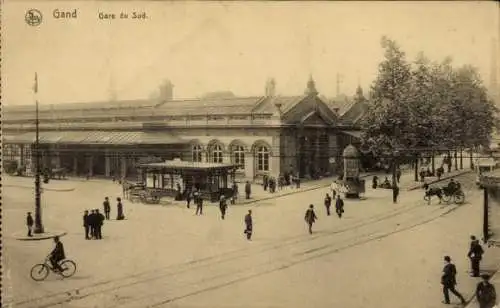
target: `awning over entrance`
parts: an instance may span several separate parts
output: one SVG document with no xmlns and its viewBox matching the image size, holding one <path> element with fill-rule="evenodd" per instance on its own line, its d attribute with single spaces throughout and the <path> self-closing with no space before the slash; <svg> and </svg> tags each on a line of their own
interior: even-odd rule
<svg viewBox="0 0 500 308">
<path fill-rule="evenodd" d="M 144 132 L 90 131 L 54 131 L 50 132 L 40 132 L 39 137 L 40 144 L 75 144 L 96 145 L 100 144 L 105 145 L 137 145 L 141 144 L 145 145 L 160 144 L 179 144 L 188 143 L 188 141 L 164 132 Z M 4 144 L 30 144 L 35 142 L 35 131 L 14 135 L 6 135 L 2 136 Z"/>
<path fill-rule="evenodd" d="M 363 132 L 361 131 L 340 131 L 343 133 L 359 139 L 361 138 Z"/>
<path fill-rule="evenodd" d="M 165 170 L 170 170 L 174 169 L 181 170 L 198 170 L 202 171 L 213 170 L 225 170 L 236 169 L 237 167 L 236 165 L 227 163 L 219 163 L 201 162 L 197 162 L 177 160 L 172 160 L 168 161 L 155 163 L 151 163 L 141 164 L 139 168 L 158 170 L 164 169 Z"/>
</svg>

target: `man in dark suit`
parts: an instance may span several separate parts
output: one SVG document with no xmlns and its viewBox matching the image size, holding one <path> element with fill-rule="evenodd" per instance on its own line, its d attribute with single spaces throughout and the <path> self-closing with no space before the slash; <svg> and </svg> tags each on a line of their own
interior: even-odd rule
<svg viewBox="0 0 500 308">
<path fill-rule="evenodd" d="M 336 212 L 339 218 L 341 218 L 344 212 L 344 202 L 339 193 L 337 196 L 335 207 L 336 205 Z"/>
<path fill-rule="evenodd" d="M 102 239 L 102 229 L 103 223 L 105 219 L 104 215 L 100 213 L 98 209 L 96 209 L 95 212 L 95 235 L 96 239 Z"/>
<path fill-rule="evenodd" d="M 85 210 L 84 212 L 83 219 L 83 225 L 85 232 L 85 238 L 86 240 L 90 240 L 91 238 L 89 234 L 90 230 L 90 217 L 88 211 L 89 210 Z"/>
<path fill-rule="evenodd" d="M 395 204 L 397 203 L 400 190 L 396 182 L 397 181 L 393 181 L 392 187 L 393 199 L 393 203 Z"/>
<path fill-rule="evenodd" d="M 468 251 L 468 256 L 471 261 L 471 275 L 474 277 L 479 277 L 480 273 L 480 262 L 482 258 L 484 251 L 478 240 L 477 240 L 475 236 L 471 236 L 471 240 L 469 252 Z"/>
<path fill-rule="evenodd" d="M 311 235 L 312 233 L 312 226 L 315 222 L 317 219 L 317 217 L 314 211 L 314 206 L 311 204 L 305 214 L 305 216 L 304 218 L 306 222 L 308 225 L 308 230 Z"/>
<path fill-rule="evenodd" d="M 441 278 L 441 282 L 443 286 L 444 299 L 443 303 L 450 304 L 449 293 L 450 291 L 461 300 L 462 304 L 465 304 L 466 302 L 464 298 L 455 288 L 456 284 L 457 284 L 456 280 L 456 276 L 457 272 L 455 265 L 451 263 L 451 259 L 448 255 L 444 257 L 445 265 L 443 269 L 443 274 Z"/>
<path fill-rule="evenodd" d="M 330 209 L 332 201 L 332 200 L 328 193 L 327 193 L 324 200 L 324 204 L 326 208 L 327 212 L 327 216 L 330 216 Z"/>
<path fill-rule="evenodd" d="M 90 229 L 91 238 L 94 239 L 96 239 L 97 238 L 96 233 L 96 225 L 97 219 L 96 215 L 95 210 L 91 210 L 91 211 L 88 217 Z"/>
<path fill-rule="evenodd" d="M 28 230 L 28 237 L 32 237 L 32 230 L 34 222 L 34 221 L 31 215 L 31 212 L 29 212 L 27 213 L 26 222 Z"/>
<path fill-rule="evenodd" d="M 244 220 L 245 222 L 245 228 L 244 233 L 245 233 L 248 240 L 251 240 L 251 238 L 253 230 L 253 223 L 252 214 L 252 210 L 248 210 L 248 214 L 246 215 Z"/>
<path fill-rule="evenodd" d="M 491 308 L 496 307 L 496 291 L 494 286 L 489 282 L 490 277 L 488 274 L 484 274 L 480 276 L 482 277 L 483 281 L 479 282 L 476 288 L 476 297 L 479 304 L 479 308 Z"/>
<path fill-rule="evenodd" d="M 203 215 L 203 198 L 201 194 L 198 194 L 196 198 L 195 197 L 196 203 L 196 215 Z"/>
<path fill-rule="evenodd" d="M 110 218 L 110 211 L 111 209 L 109 199 L 108 197 L 105 197 L 105 201 L 103 202 L 103 206 L 106 220 L 109 220 Z"/>
<path fill-rule="evenodd" d="M 227 208 L 227 200 L 226 200 L 224 195 L 223 195 L 220 197 L 219 206 L 221 214 L 221 217 L 224 221 Z"/>
<path fill-rule="evenodd" d="M 245 185 L 245 191 L 246 199 L 250 199 L 251 193 L 251 185 L 249 181 L 247 181 Z"/>
<path fill-rule="evenodd" d="M 60 241 L 58 236 L 57 236 L 53 238 L 56 245 L 50 254 L 50 258 L 49 259 L 54 269 L 60 271 L 64 270 L 60 267 L 59 262 L 65 259 L 65 254 L 63 245 Z"/>
</svg>

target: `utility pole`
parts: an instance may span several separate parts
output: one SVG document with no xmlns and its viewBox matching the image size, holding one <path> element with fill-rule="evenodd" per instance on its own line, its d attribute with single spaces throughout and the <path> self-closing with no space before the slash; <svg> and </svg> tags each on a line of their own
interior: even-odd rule
<svg viewBox="0 0 500 308">
<path fill-rule="evenodd" d="M 41 205 L 41 184 L 40 179 L 41 175 L 40 164 L 40 154 L 39 131 L 39 104 L 37 96 L 38 88 L 38 82 L 37 73 L 35 73 L 35 78 L 34 91 L 36 103 L 35 128 L 36 132 L 34 152 L 35 152 L 35 167 L 36 171 L 35 176 L 35 224 L 34 233 L 39 234 L 44 232 L 42 220 Z"/>
</svg>

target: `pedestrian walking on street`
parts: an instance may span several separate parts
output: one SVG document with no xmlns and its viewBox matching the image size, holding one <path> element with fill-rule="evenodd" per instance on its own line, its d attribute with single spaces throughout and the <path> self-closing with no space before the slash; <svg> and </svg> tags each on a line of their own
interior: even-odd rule
<svg viewBox="0 0 500 308">
<path fill-rule="evenodd" d="M 202 215 L 203 205 L 203 199 L 200 193 L 196 198 L 196 215 Z"/>
<path fill-rule="evenodd" d="M 327 216 L 330 216 L 330 209 L 332 201 L 332 199 L 329 195 L 328 193 L 327 193 L 324 200 L 324 204 L 326 208 L 327 212 Z"/>
<path fill-rule="evenodd" d="M 396 182 L 393 182 L 392 190 L 393 196 L 393 203 L 396 204 L 398 200 L 399 192 L 399 188 Z"/>
<path fill-rule="evenodd" d="M 190 208 L 190 204 L 192 200 L 193 196 L 191 191 L 189 189 L 186 193 L 186 204 L 188 209 Z"/>
<path fill-rule="evenodd" d="M 251 185 L 249 181 L 247 181 L 245 185 L 245 191 L 246 199 L 250 199 L 251 193 Z"/>
<path fill-rule="evenodd" d="M 315 222 L 317 219 L 317 217 L 314 211 L 314 206 L 311 204 L 307 210 L 304 218 L 308 226 L 308 230 L 311 235 L 312 233 L 312 226 Z"/>
<path fill-rule="evenodd" d="M 96 220 L 95 210 L 91 210 L 91 211 L 88 217 L 90 229 L 90 235 L 91 239 L 95 239 L 96 237 L 96 224 L 97 218 Z"/>
<path fill-rule="evenodd" d="M 235 204 L 238 198 L 238 194 L 239 194 L 238 190 L 239 190 L 238 186 L 236 182 L 233 182 L 232 189 L 232 195 L 231 204 Z"/>
<path fill-rule="evenodd" d="M 444 257 L 445 265 L 443 269 L 443 274 L 441 278 L 441 282 L 443 286 L 444 299 L 443 303 L 450 304 L 449 292 L 451 292 L 460 299 L 462 304 L 466 304 L 464 297 L 455 289 L 456 283 L 457 285 L 456 278 L 457 271 L 455 265 L 451 263 L 451 259 L 448 255 Z"/>
<path fill-rule="evenodd" d="M 221 214 L 221 217 L 224 221 L 227 208 L 227 201 L 224 195 L 223 195 L 220 197 L 219 206 Z"/>
<path fill-rule="evenodd" d="M 106 220 L 109 220 L 110 218 L 110 212 L 111 208 L 110 204 L 109 199 L 108 197 L 105 197 L 105 199 L 103 203 L 103 206 Z"/>
<path fill-rule="evenodd" d="M 401 170 L 398 168 L 396 172 L 396 175 L 397 183 L 400 183 L 400 179 L 402 174 Z"/>
<path fill-rule="evenodd" d="M 343 212 L 344 214 L 344 202 L 340 195 L 340 193 L 337 197 L 335 206 L 336 208 L 336 212 L 339 218 L 342 218 Z"/>
<path fill-rule="evenodd" d="M 90 234 L 90 219 L 88 210 L 86 210 L 84 211 L 83 220 L 83 225 L 85 232 L 85 238 L 86 240 L 90 240 L 91 238 L 89 232 Z"/>
<path fill-rule="evenodd" d="M 496 307 L 496 291 L 494 285 L 489 282 L 490 278 L 489 274 L 484 274 L 480 276 L 484 279 L 480 282 L 478 284 L 475 292 L 477 300 L 479 304 L 479 308 L 492 308 Z"/>
<path fill-rule="evenodd" d="M 102 228 L 105 217 L 101 212 L 100 214 L 98 209 L 95 210 L 96 224 L 96 239 L 102 239 Z"/>
<path fill-rule="evenodd" d="M 123 220 L 125 217 L 123 211 L 123 205 L 119 196 L 117 199 L 117 220 Z"/>
<path fill-rule="evenodd" d="M 471 262 L 471 276 L 474 277 L 479 277 L 480 273 L 480 262 L 484 253 L 484 251 L 478 240 L 477 240 L 475 236 L 470 236 L 471 240 L 469 252 L 468 251 L 468 256 Z"/>
<path fill-rule="evenodd" d="M 34 221 L 31 215 L 31 212 L 28 212 L 27 215 L 26 220 L 26 224 L 28 229 L 28 233 L 27 235 L 28 237 L 32 237 L 32 230 L 34 222 Z"/>
<path fill-rule="evenodd" d="M 252 210 L 248 210 L 248 214 L 246 215 L 245 216 L 244 223 L 245 221 L 245 227 L 244 234 L 246 234 L 247 240 L 251 240 L 253 229 Z"/>
</svg>

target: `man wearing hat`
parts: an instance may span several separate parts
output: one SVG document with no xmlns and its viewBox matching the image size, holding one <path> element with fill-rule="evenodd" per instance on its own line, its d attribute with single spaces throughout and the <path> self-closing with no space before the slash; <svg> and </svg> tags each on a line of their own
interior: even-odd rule
<svg viewBox="0 0 500 308">
<path fill-rule="evenodd" d="M 221 213 L 221 217 L 224 221 L 226 212 L 227 206 L 227 200 L 226 200 L 224 195 L 221 195 L 220 197 L 219 206 Z"/>
<path fill-rule="evenodd" d="M 496 303 L 496 291 L 494 286 L 489 282 L 490 278 L 488 274 L 481 275 L 482 281 L 478 283 L 476 290 L 476 297 L 479 304 L 479 308 L 491 308 L 495 307 Z"/>
<path fill-rule="evenodd" d="M 443 286 L 444 301 L 442 302 L 445 304 L 450 304 L 449 292 L 453 293 L 456 296 L 461 300 L 462 304 L 465 304 L 466 302 L 464 298 L 455 288 L 456 284 L 457 284 L 456 280 L 456 276 L 457 272 L 455 265 L 451 263 L 451 259 L 449 256 L 445 256 L 444 259 L 445 265 L 443 269 L 443 274 L 441 278 L 441 282 Z"/>
<path fill-rule="evenodd" d="M 471 238 L 470 248 L 468 254 L 469 259 L 470 258 L 471 262 L 471 266 L 472 276 L 475 277 L 479 277 L 480 273 L 480 262 L 482 258 L 484 251 L 478 240 L 477 240 L 475 236 L 471 236 L 470 238 Z"/>
<path fill-rule="evenodd" d="M 31 212 L 28 212 L 27 215 L 26 222 L 28 230 L 28 237 L 32 237 L 32 230 L 34 222 L 34 221 L 31 215 Z"/>
<path fill-rule="evenodd" d="M 311 235 L 312 233 L 312 228 L 313 222 L 314 224 L 317 219 L 317 217 L 314 211 L 314 206 L 311 204 L 305 214 L 305 216 L 304 218 L 306 222 L 308 225 L 308 230 Z"/>
<path fill-rule="evenodd" d="M 245 224 L 245 228 L 244 233 L 245 233 L 248 240 L 251 240 L 251 238 L 253 230 L 253 223 L 252 214 L 252 210 L 248 210 L 248 214 L 246 215 L 244 220 Z"/>
</svg>

